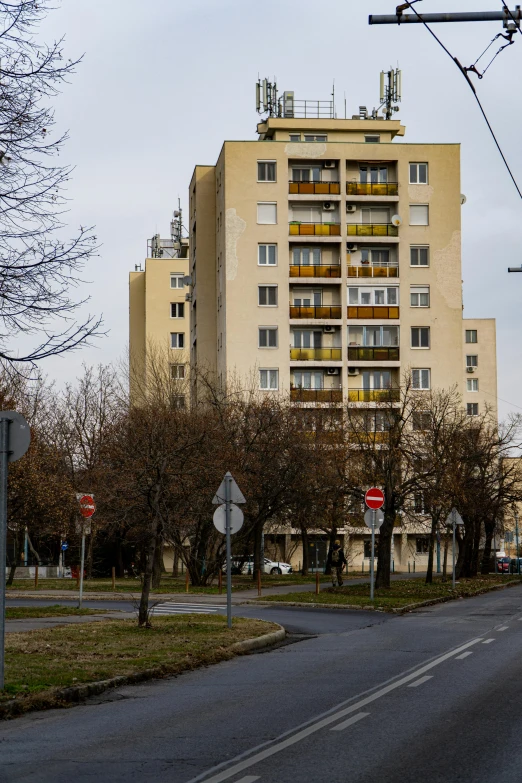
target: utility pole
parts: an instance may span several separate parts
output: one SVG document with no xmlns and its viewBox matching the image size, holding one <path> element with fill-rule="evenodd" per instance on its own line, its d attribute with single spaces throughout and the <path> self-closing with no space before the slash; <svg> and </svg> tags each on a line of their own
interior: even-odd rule
<svg viewBox="0 0 522 783">
<path fill-rule="evenodd" d="M 506 9 L 488 12 L 466 12 L 444 13 L 412 14 L 403 13 L 410 7 L 411 3 L 405 3 L 397 6 L 395 15 L 369 15 L 369 25 L 398 24 L 398 25 L 414 23 L 420 24 L 470 22 L 483 22 L 502 21 L 508 30 L 512 24 L 520 29 L 521 13 L 521 8 L 518 4 L 513 11 Z"/>
</svg>

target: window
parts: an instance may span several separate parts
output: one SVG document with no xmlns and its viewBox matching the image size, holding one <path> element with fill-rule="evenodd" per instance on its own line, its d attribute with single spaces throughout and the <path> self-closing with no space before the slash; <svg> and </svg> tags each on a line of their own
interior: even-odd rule
<svg viewBox="0 0 522 783">
<path fill-rule="evenodd" d="M 430 348 L 430 327 L 411 327 L 411 348 Z"/>
<path fill-rule="evenodd" d="M 409 163 L 409 182 L 412 184 L 428 184 L 428 163 Z"/>
<path fill-rule="evenodd" d="M 371 165 L 360 165 L 359 169 L 360 177 L 360 182 L 364 184 L 371 183 L 375 184 L 388 182 L 388 171 L 387 167 L 379 165 Z"/>
<path fill-rule="evenodd" d="M 170 376 L 172 380 L 181 380 L 185 379 L 185 364 L 170 364 Z"/>
<path fill-rule="evenodd" d="M 416 537 L 416 554 L 429 554 L 429 539 L 426 537 Z M 416 513 L 425 513 L 423 511 Z"/>
<path fill-rule="evenodd" d="M 349 305 L 359 305 L 363 306 L 380 305 L 387 305 L 394 306 L 398 305 L 399 295 L 399 291 L 398 287 L 348 287 L 348 301 Z"/>
<path fill-rule="evenodd" d="M 384 266 L 390 266 L 390 252 L 389 248 L 361 248 L 361 265 Z"/>
<path fill-rule="evenodd" d="M 478 379 L 468 379 L 467 382 L 467 391 L 470 392 L 478 392 L 479 390 L 479 386 Z"/>
<path fill-rule="evenodd" d="M 294 330 L 293 332 L 294 348 L 312 348 L 316 349 L 322 347 L 322 331 L 304 330 Z"/>
<path fill-rule="evenodd" d="M 294 371 L 293 378 L 293 388 L 312 389 L 323 389 L 323 373 L 319 371 Z"/>
<path fill-rule="evenodd" d="M 410 205 L 410 225 L 426 226 L 429 225 L 429 209 L 428 205 Z"/>
<path fill-rule="evenodd" d="M 258 247 L 258 265 L 264 265 L 273 266 L 277 265 L 277 244 L 259 244 Z"/>
<path fill-rule="evenodd" d="M 369 540 L 364 540 L 363 544 L 364 546 L 364 558 L 368 558 L 367 559 L 371 558 L 371 539 Z M 375 534 L 375 553 L 379 552 L 378 551 L 378 546 L 379 536 Z"/>
<path fill-rule="evenodd" d="M 176 349 L 184 349 L 184 333 L 171 333 L 171 348 Z"/>
<path fill-rule="evenodd" d="M 276 182 L 276 162 L 272 161 L 258 161 L 258 182 Z"/>
<path fill-rule="evenodd" d="M 349 346 L 380 347 L 399 347 L 399 327 L 395 326 L 350 326 L 348 329 L 348 342 Z"/>
<path fill-rule="evenodd" d="M 361 208 L 362 223 L 367 224 L 390 224 L 390 210 L 386 208 Z"/>
<path fill-rule="evenodd" d="M 368 143 L 380 143 L 380 135 L 365 135 L 365 142 Z"/>
<path fill-rule="evenodd" d="M 294 247 L 292 250 L 292 264 L 300 266 L 308 266 L 310 265 L 317 266 L 321 265 L 321 248 L 301 247 Z"/>
<path fill-rule="evenodd" d="M 185 404 L 185 395 L 172 395 L 170 399 L 172 409 L 185 409 L 186 405 Z"/>
<path fill-rule="evenodd" d="M 290 138 L 289 136 L 291 142 L 300 142 L 301 140 L 301 134 L 290 134 Z"/>
<path fill-rule="evenodd" d="M 293 294 L 293 305 L 301 307 L 320 306 L 322 305 L 322 289 L 314 290 L 308 289 L 294 289 Z"/>
<path fill-rule="evenodd" d="M 478 368 L 478 356 L 476 355 L 467 355 L 466 358 L 466 367 Z"/>
<path fill-rule="evenodd" d="M 305 168 L 304 167 L 292 168 L 292 182 L 321 182 L 321 167 L 317 166 L 309 166 Z"/>
<path fill-rule="evenodd" d="M 258 304 L 261 306 L 277 306 L 277 286 L 258 286 Z"/>
<path fill-rule="evenodd" d="M 277 204 L 275 203 L 261 202 L 257 204 L 257 224 L 277 224 Z"/>
<path fill-rule="evenodd" d="M 307 142 L 326 142 L 327 140 L 327 135 L 325 134 L 305 134 L 304 137 L 304 141 Z"/>
<path fill-rule="evenodd" d="M 414 411 L 412 414 L 412 429 L 415 431 L 425 431 L 430 429 L 431 423 L 431 415 L 429 412 L 419 411 Z"/>
<path fill-rule="evenodd" d="M 260 390 L 278 390 L 278 369 L 260 369 Z"/>
<path fill-rule="evenodd" d="M 466 330 L 465 333 L 465 342 L 469 344 L 473 343 L 477 343 L 477 330 Z"/>
<path fill-rule="evenodd" d="M 259 330 L 259 337 L 258 344 L 260 348 L 277 348 L 277 327 L 260 327 Z"/>
<path fill-rule="evenodd" d="M 412 388 L 416 390 L 430 390 L 430 369 L 412 369 Z"/>
<path fill-rule="evenodd" d="M 410 301 L 411 307 L 430 307 L 430 291 L 429 286 L 410 286 Z"/>
<path fill-rule="evenodd" d="M 374 370 L 370 371 L 363 371 L 362 376 L 362 388 L 368 390 L 380 390 L 391 389 L 392 387 L 391 371 L 387 370 Z"/>
<path fill-rule="evenodd" d="M 478 404 L 479 403 L 467 403 L 467 415 L 470 416 L 477 416 L 479 415 Z"/>
<path fill-rule="evenodd" d="M 181 274 L 171 274 L 170 277 L 170 287 L 173 288 L 178 288 L 180 289 L 184 287 L 183 278 L 184 276 Z"/>
<path fill-rule="evenodd" d="M 178 302 L 176 303 L 171 303 L 170 307 L 171 313 L 171 318 L 184 318 L 184 302 Z"/>
<path fill-rule="evenodd" d="M 410 249 L 410 266 L 416 266 L 429 267 L 429 246 L 411 246 Z"/>
</svg>

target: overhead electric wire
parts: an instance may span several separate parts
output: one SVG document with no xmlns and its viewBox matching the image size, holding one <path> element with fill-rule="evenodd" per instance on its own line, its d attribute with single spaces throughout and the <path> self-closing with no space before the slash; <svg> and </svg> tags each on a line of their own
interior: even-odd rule
<svg viewBox="0 0 522 783">
<path fill-rule="evenodd" d="M 465 70 L 457 58 L 453 56 L 446 46 L 442 42 L 412 5 L 411 3 L 407 3 L 410 8 L 441 47 L 457 66 L 466 80 L 474 95 L 477 103 L 501 157 L 520 198 L 522 199 L 522 191 L 518 184 L 499 143 L 484 109 L 478 96 L 474 86 Z M 502 0 L 504 8 L 506 8 L 506 3 Z M 515 22 L 516 22 L 508 8 L 507 9 Z"/>
</svg>

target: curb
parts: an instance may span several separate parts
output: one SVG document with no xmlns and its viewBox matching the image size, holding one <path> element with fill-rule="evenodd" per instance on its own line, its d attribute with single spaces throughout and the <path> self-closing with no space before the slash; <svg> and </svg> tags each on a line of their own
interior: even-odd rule
<svg viewBox="0 0 522 783">
<path fill-rule="evenodd" d="M 11 719 L 32 712 L 62 707 L 83 702 L 89 697 L 99 695 L 111 689 L 127 685 L 138 684 L 145 681 L 183 674 L 186 671 L 194 671 L 196 667 L 179 671 L 177 667 L 161 665 L 127 675 L 121 675 L 105 680 L 71 686 L 35 697 L 29 705 L 21 700 L 14 700 L 0 705 L 0 719 Z M 225 655 L 223 660 L 227 660 L 227 652 L 233 656 L 247 653 L 252 650 L 266 648 L 272 646 L 283 640 L 286 635 L 286 631 L 282 625 L 279 629 L 259 637 L 249 639 L 234 643 L 229 648 L 222 648 Z M 211 665 L 207 663 L 200 666 L 206 666 Z"/>
</svg>

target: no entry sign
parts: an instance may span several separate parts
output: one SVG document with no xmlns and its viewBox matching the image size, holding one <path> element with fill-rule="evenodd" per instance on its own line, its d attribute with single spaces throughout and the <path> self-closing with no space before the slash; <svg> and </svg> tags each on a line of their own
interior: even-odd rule
<svg viewBox="0 0 522 783">
<path fill-rule="evenodd" d="M 384 495 L 381 489 L 375 488 L 370 488 L 365 494 L 365 502 L 367 507 L 373 510 L 379 509 L 383 506 L 384 502 Z"/>
<path fill-rule="evenodd" d="M 96 509 L 93 497 L 89 495 L 84 495 L 79 499 L 80 510 L 80 514 L 85 518 L 89 518 L 95 513 Z"/>
</svg>

